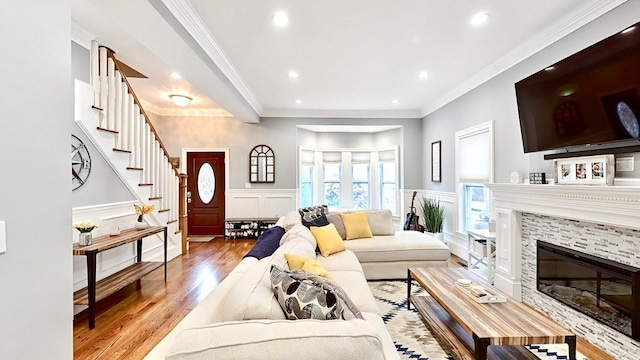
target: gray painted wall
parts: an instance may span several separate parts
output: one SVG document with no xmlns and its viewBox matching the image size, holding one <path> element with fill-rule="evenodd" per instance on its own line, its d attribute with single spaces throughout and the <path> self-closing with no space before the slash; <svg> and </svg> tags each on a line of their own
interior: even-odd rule
<svg viewBox="0 0 640 360">
<path fill-rule="evenodd" d="M 248 162 L 249 152 L 255 145 L 264 144 L 271 146 L 276 156 L 276 182 L 272 184 L 253 184 L 252 188 L 296 189 L 296 166 L 298 145 L 313 146 L 335 145 L 341 147 L 363 147 L 396 145 L 400 147 L 400 154 L 404 161 L 404 188 L 420 188 L 422 181 L 422 122 L 418 119 L 333 119 L 297 118 L 265 118 L 258 124 L 249 124 L 230 118 L 190 117 L 166 117 L 154 115 L 152 121 L 171 156 L 181 156 L 182 148 L 229 148 L 230 164 L 230 188 L 235 189 L 244 188 L 248 180 Z M 401 125 L 402 129 L 392 130 L 385 134 L 376 135 L 370 134 L 357 135 L 351 134 L 340 134 L 339 138 L 331 140 L 329 135 L 311 133 L 307 131 L 298 129 L 297 125 Z"/>
<path fill-rule="evenodd" d="M 494 182 L 509 182 L 510 171 L 520 171 L 522 175 L 532 172 L 540 172 L 553 173 L 553 162 L 543 160 L 543 153 L 524 154 L 522 145 L 514 84 L 525 77 L 631 25 L 639 20 L 640 8 L 640 1 L 629 1 L 530 57 L 479 87 L 423 118 L 423 144 L 424 158 L 423 187 L 430 190 L 455 192 L 455 132 L 490 120 L 494 120 L 495 138 L 495 167 Z M 431 183 L 430 178 L 429 155 L 431 142 L 442 139 L 442 183 Z"/>
<path fill-rule="evenodd" d="M 7 251 L 0 256 L 0 359 L 73 359 L 72 312 L 72 254 L 71 201 L 69 151 L 71 126 L 68 120 L 73 117 L 70 28 L 70 0 L 48 1 L 26 0 L 12 3 L 0 13 L 0 46 L 3 50 L 0 91 L 0 146 L 2 174 L 0 178 L 0 220 L 6 221 Z"/>
</svg>

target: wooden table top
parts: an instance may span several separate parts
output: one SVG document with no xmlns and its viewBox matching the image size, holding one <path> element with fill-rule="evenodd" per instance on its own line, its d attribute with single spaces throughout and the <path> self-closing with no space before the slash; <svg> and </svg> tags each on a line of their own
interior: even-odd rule
<svg viewBox="0 0 640 360">
<path fill-rule="evenodd" d="M 93 251 L 101 252 L 124 244 L 138 240 L 147 236 L 162 232 L 165 230 L 166 226 L 150 226 L 144 229 L 139 229 L 133 228 L 124 230 L 118 235 L 113 236 L 109 235 L 100 236 L 92 239 L 91 245 L 84 246 L 77 243 L 73 244 L 72 255 L 85 255 L 86 252 Z"/>
<path fill-rule="evenodd" d="M 565 336 L 575 336 L 575 334 L 547 316 L 524 304 L 513 299 L 489 285 L 479 276 L 463 268 L 410 268 L 411 276 L 471 335 L 475 334 L 479 338 L 491 339 L 491 345 L 519 345 L 541 343 L 560 343 L 565 342 Z M 459 279 L 466 279 L 480 283 L 489 291 L 505 297 L 507 301 L 503 303 L 478 303 L 460 290 L 456 288 L 454 284 Z"/>
</svg>

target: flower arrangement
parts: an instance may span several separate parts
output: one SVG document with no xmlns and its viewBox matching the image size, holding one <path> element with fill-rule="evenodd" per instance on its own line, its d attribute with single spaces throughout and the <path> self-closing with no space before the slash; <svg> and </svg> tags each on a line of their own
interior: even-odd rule
<svg viewBox="0 0 640 360">
<path fill-rule="evenodd" d="M 79 231 L 81 233 L 87 233 L 100 226 L 90 221 L 83 221 L 85 222 L 78 223 L 73 225 L 73 227 Z"/>
<path fill-rule="evenodd" d="M 155 205 L 147 205 L 139 206 L 141 205 L 134 204 L 135 211 L 138 216 L 137 222 L 143 222 L 143 215 L 150 213 L 155 209 Z"/>
</svg>

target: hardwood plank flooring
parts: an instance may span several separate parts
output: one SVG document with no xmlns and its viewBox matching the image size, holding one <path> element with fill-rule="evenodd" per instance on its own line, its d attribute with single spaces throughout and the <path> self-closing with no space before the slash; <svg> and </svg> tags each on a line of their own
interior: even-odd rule
<svg viewBox="0 0 640 360">
<path fill-rule="evenodd" d="M 74 322 L 74 359 L 125 359 L 130 360 L 141 359 L 226 277 L 253 245 L 256 240 L 237 240 L 233 241 L 217 238 L 209 242 L 199 243 L 190 243 L 190 252 L 169 262 L 167 282 L 163 282 L 163 267 L 156 269 L 135 283 L 124 288 L 98 303 L 96 307 L 96 327 L 92 330 L 88 329 L 86 312 L 78 314 Z M 612 358 L 579 337 L 577 349 L 591 360 L 608 360 Z M 460 267 L 463 262 L 459 257 L 452 256 L 449 262 L 449 267 Z"/>
</svg>

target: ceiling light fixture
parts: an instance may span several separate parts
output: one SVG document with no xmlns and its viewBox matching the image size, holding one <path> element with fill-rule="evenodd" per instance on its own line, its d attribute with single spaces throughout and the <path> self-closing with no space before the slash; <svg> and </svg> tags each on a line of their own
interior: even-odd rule
<svg viewBox="0 0 640 360">
<path fill-rule="evenodd" d="M 171 94 L 173 95 L 169 95 L 169 96 L 174 103 L 178 106 L 179 106 L 183 107 L 189 104 L 193 99 L 190 97 L 183 95 Z"/>
<path fill-rule="evenodd" d="M 429 73 L 425 71 L 421 71 L 423 72 L 418 73 L 417 77 L 420 79 L 426 79 L 429 75 Z"/>
<path fill-rule="evenodd" d="M 299 76 L 297 72 L 295 71 L 289 71 L 287 74 L 288 77 L 291 78 L 298 78 Z"/>
<path fill-rule="evenodd" d="M 632 26 L 628 28 L 622 31 L 621 30 L 621 34 L 625 34 L 634 30 L 635 28 L 635 26 Z"/>
<path fill-rule="evenodd" d="M 302 102 L 302 100 L 298 99 L 296 100 L 295 101 L 296 104 L 301 104 Z"/>
<path fill-rule="evenodd" d="M 487 21 L 490 17 L 490 14 L 488 13 L 478 13 L 473 16 L 470 21 L 470 24 L 474 25 L 478 25 L 483 23 Z"/>
<path fill-rule="evenodd" d="M 390 102 L 394 105 L 396 105 L 400 102 L 399 101 L 398 99 L 394 99 Z"/>
<path fill-rule="evenodd" d="M 288 25 L 289 21 L 287 14 L 281 11 L 279 11 L 272 16 L 272 21 L 276 26 L 283 27 L 287 25 Z"/>
<path fill-rule="evenodd" d="M 180 79 L 181 77 L 181 75 L 176 72 L 172 72 L 170 75 L 170 77 L 174 78 L 175 79 Z"/>
</svg>

